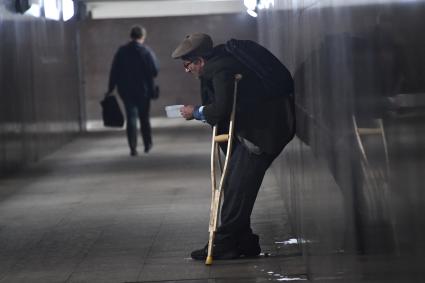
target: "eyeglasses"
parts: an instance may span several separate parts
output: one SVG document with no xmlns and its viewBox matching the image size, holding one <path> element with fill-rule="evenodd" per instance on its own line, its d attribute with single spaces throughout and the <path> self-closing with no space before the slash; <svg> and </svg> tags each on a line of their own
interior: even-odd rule
<svg viewBox="0 0 425 283">
<path fill-rule="evenodd" d="M 185 62 L 184 61 L 183 66 L 185 70 L 185 72 L 189 72 L 191 71 L 189 67 L 190 67 L 190 65 L 196 61 L 198 60 L 196 59 L 192 61 L 189 61 Z"/>
</svg>

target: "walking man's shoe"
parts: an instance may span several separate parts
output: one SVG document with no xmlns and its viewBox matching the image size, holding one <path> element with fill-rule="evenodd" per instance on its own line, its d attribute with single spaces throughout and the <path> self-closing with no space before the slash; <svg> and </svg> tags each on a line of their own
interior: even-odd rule
<svg viewBox="0 0 425 283">
<path fill-rule="evenodd" d="M 144 151 L 146 153 L 147 153 L 151 150 L 153 146 L 151 142 L 150 144 L 146 145 Z"/>
<path fill-rule="evenodd" d="M 137 150 L 133 149 L 130 151 L 130 156 L 137 156 L 138 154 Z"/>
</svg>

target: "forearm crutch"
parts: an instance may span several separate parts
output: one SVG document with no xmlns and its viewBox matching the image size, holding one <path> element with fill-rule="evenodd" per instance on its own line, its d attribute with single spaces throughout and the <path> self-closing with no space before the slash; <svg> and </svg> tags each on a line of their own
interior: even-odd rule
<svg viewBox="0 0 425 283">
<path fill-rule="evenodd" d="M 217 135 L 217 125 L 213 126 L 211 155 L 211 175 L 212 191 L 211 204 L 209 228 L 209 233 L 208 252 L 205 264 L 207 265 L 211 265 L 213 261 L 213 246 L 215 234 L 217 227 L 219 210 L 221 201 L 222 189 L 228 170 L 228 165 L 232 148 L 232 144 L 234 132 L 235 116 L 235 112 L 238 82 L 242 79 L 242 75 L 236 74 L 234 78 L 234 86 L 233 103 L 229 126 L 229 130 L 228 134 Z M 216 168 L 217 158 L 221 166 L 219 144 L 227 141 L 227 147 L 223 170 L 222 171 L 220 181 L 218 187 L 216 180 Z"/>
</svg>

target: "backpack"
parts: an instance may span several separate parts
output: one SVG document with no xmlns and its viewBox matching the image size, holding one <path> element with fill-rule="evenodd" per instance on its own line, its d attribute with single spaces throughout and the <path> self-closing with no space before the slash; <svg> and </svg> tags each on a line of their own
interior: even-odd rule
<svg viewBox="0 0 425 283">
<path fill-rule="evenodd" d="M 290 95 L 294 93 L 294 83 L 291 75 L 287 68 L 269 51 L 266 48 L 255 42 L 250 40 L 243 40 L 231 39 L 225 43 L 225 50 L 234 56 L 239 61 L 246 66 L 258 76 L 263 83 L 267 95 L 274 96 Z"/>
<path fill-rule="evenodd" d="M 287 130 L 285 138 L 287 143 L 294 137 L 296 129 L 295 120 L 294 82 L 289 70 L 269 51 L 264 47 L 253 41 L 249 40 L 241 40 L 231 39 L 225 43 L 225 50 L 236 58 L 240 62 L 257 75 L 260 79 L 265 89 L 265 95 L 272 97 L 283 97 L 286 102 L 286 107 L 282 110 L 287 112 L 287 120 L 282 122 L 287 124 Z"/>
</svg>

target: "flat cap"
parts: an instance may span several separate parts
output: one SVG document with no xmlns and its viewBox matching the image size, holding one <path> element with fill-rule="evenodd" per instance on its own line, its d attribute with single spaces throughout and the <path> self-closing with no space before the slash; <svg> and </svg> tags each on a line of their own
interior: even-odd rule
<svg viewBox="0 0 425 283">
<path fill-rule="evenodd" d="M 187 56 L 195 56 L 193 57 L 207 55 L 211 53 L 213 48 L 213 42 L 210 36 L 206 34 L 202 33 L 192 33 L 194 34 L 187 35 L 183 41 L 177 47 L 172 54 L 172 58 L 177 59 Z"/>
</svg>

